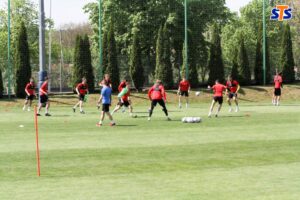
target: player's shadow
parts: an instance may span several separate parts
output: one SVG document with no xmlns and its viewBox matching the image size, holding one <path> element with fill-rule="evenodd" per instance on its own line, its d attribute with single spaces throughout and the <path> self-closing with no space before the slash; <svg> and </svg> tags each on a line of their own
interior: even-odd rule
<svg viewBox="0 0 300 200">
<path fill-rule="evenodd" d="M 245 115 L 228 115 L 224 116 L 219 117 L 221 118 L 244 118 L 247 116 Z"/>
</svg>

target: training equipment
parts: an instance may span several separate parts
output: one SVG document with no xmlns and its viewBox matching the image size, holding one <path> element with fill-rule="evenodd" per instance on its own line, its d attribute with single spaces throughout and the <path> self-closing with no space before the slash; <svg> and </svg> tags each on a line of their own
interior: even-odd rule
<svg viewBox="0 0 300 200">
<path fill-rule="evenodd" d="M 183 119 L 182 117 L 182 122 L 185 123 L 198 123 L 202 122 L 202 121 L 201 117 L 184 117 Z"/>
<path fill-rule="evenodd" d="M 19 125 L 20 128 L 23 128 L 25 126 L 23 125 Z"/>
<path fill-rule="evenodd" d="M 195 93 L 196 96 L 200 96 L 200 91 L 199 91 Z"/>
<path fill-rule="evenodd" d="M 38 134 L 39 136 L 38 127 L 38 120 L 37 116 L 38 116 L 37 112 L 37 108 L 35 105 L 34 110 L 34 120 L 35 124 L 36 138 L 36 152 L 37 168 L 37 174 L 40 178 L 40 156 L 39 143 L 39 139 Z"/>
</svg>

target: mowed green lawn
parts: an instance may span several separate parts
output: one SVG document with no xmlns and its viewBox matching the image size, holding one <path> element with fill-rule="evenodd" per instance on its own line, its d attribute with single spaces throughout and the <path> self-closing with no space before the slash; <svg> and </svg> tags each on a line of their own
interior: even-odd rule
<svg viewBox="0 0 300 200">
<path fill-rule="evenodd" d="M 95 125 L 98 120 L 99 112 L 93 107 L 86 108 L 87 115 L 73 114 L 70 107 L 58 106 L 51 108 L 52 117 L 48 118 L 44 116 L 39 118 L 41 159 L 41 177 L 37 177 L 36 172 L 35 147 L 35 134 L 33 120 L 33 112 L 23 112 L 20 107 L 0 107 L 0 200 L 31 200 L 35 199 L 44 200 L 64 199 L 101 200 L 106 199 L 125 200 L 148 200 L 169 199 L 186 200 L 190 199 L 201 200 L 211 199 L 216 200 L 298 200 L 300 196 L 300 105 L 292 102 L 284 103 L 279 107 L 274 107 L 266 103 L 252 103 L 242 102 L 240 113 L 228 113 L 228 105 L 224 106 L 219 118 L 207 118 L 209 103 L 192 104 L 188 111 L 180 110 L 174 104 L 169 106 L 171 121 L 167 122 L 160 108 L 156 108 L 151 122 L 147 121 L 147 106 L 140 106 L 135 109 L 138 119 L 129 118 L 127 114 L 118 113 L 114 116 L 118 126 L 110 127 L 107 120 L 104 126 L 98 129 Z M 204 121 L 199 124 L 183 124 L 180 119 L 185 116 L 201 116 Z M 18 127 L 24 124 L 24 128 Z"/>
</svg>

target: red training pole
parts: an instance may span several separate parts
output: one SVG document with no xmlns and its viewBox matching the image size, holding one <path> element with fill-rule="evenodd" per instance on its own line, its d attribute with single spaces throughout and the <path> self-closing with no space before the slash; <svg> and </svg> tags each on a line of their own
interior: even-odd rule
<svg viewBox="0 0 300 200">
<path fill-rule="evenodd" d="M 34 110 L 34 119 L 35 123 L 36 139 L 36 151 L 37 167 L 37 174 L 40 178 L 40 158 L 39 145 L 38 130 L 38 125 L 37 112 L 37 108 L 35 105 Z"/>
</svg>

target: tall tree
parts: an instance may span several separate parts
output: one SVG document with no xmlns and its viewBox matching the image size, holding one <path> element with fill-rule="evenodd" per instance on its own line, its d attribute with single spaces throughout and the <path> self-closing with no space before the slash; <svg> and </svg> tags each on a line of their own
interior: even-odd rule
<svg viewBox="0 0 300 200">
<path fill-rule="evenodd" d="M 112 83 L 113 90 L 116 91 L 118 90 L 119 81 L 120 81 L 118 62 L 118 56 L 117 52 L 116 45 L 114 30 L 114 24 L 112 20 L 111 21 L 110 27 L 109 29 L 108 36 L 107 41 L 108 39 L 107 56 L 107 60 L 108 62 L 106 72 L 110 75 Z"/>
<path fill-rule="evenodd" d="M 83 45 L 84 51 L 83 49 L 84 54 L 83 67 L 84 72 L 83 76 L 85 76 L 87 80 L 87 82 L 89 89 L 90 92 L 94 92 L 95 83 L 94 82 L 94 73 L 92 63 L 91 52 L 89 38 L 86 34 L 82 39 L 83 41 L 84 47 Z"/>
<path fill-rule="evenodd" d="M 31 76 L 30 56 L 29 43 L 28 45 L 27 35 L 27 31 L 24 23 L 22 21 L 19 31 L 16 44 L 15 60 L 16 74 L 16 83 L 15 88 L 16 96 L 20 98 L 22 98 L 26 96 L 24 89 Z"/>
<path fill-rule="evenodd" d="M 131 49 L 130 64 L 130 75 L 132 80 L 134 84 L 136 89 L 138 90 L 143 86 L 145 78 L 144 77 L 144 71 L 141 58 L 141 51 L 140 44 L 138 36 L 138 32 L 135 32 Z"/>
<path fill-rule="evenodd" d="M 170 89 L 174 86 L 173 77 L 173 73 L 171 61 L 171 57 L 170 40 L 169 31 L 167 27 L 167 23 L 166 22 L 164 26 L 160 28 L 158 37 L 157 42 L 157 49 L 156 53 L 157 58 L 156 63 L 156 75 L 155 77 L 163 82 L 166 88 Z"/>
<path fill-rule="evenodd" d="M 105 74 L 106 72 L 108 62 L 108 58 L 107 54 L 108 48 L 107 31 L 106 30 L 103 32 L 102 47 L 102 74 Z"/>
<path fill-rule="evenodd" d="M 83 70 L 84 62 L 84 51 L 82 47 L 84 46 L 82 38 L 80 35 L 77 35 L 76 38 L 76 42 L 74 52 L 74 64 L 72 78 L 72 86 L 75 87 L 81 80 L 84 75 L 84 68 Z"/>
<path fill-rule="evenodd" d="M 247 51 L 245 47 L 244 37 L 242 33 L 240 41 L 239 59 L 239 63 L 240 71 L 239 69 L 240 79 L 240 83 L 244 85 L 248 85 L 251 84 L 251 71 L 250 69 L 248 56 Z"/>
<path fill-rule="evenodd" d="M 211 85 L 213 85 L 215 81 L 215 80 L 219 80 L 220 82 L 224 82 L 224 66 L 222 56 L 221 42 L 220 33 L 220 28 L 218 25 L 214 24 L 212 30 L 212 36 L 210 48 L 210 53 L 208 65 L 209 71 L 209 76 L 208 83 Z"/>
<path fill-rule="evenodd" d="M 284 29 L 282 43 L 282 47 L 281 64 L 283 68 L 283 78 L 286 83 L 291 83 L 295 81 L 295 74 L 294 67 L 295 65 L 293 53 L 292 39 L 291 36 L 290 26 L 287 22 L 284 26 Z"/>
<path fill-rule="evenodd" d="M 258 36 L 256 47 L 256 56 L 254 70 L 255 79 L 255 83 L 258 84 L 258 85 L 263 83 L 263 63 L 262 46 L 262 32 L 261 27 L 258 32 Z"/>
<path fill-rule="evenodd" d="M 4 89 L 3 84 L 2 71 L 0 67 L 0 98 L 4 97 L 3 96 Z"/>
<path fill-rule="evenodd" d="M 240 79 L 239 74 L 239 70 L 238 72 L 239 67 L 238 62 L 238 51 L 239 50 L 235 49 L 234 55 L 232 63 L 233 63 L 231 73 L 231 77 L 236 80 L 239 80 Z"/>
<path fill-rule="evenodd" d="M 264 80 L 263 61 L 263 38 L 262 25 L 260 25 L 258 30 L 257 37 L 256 52 L 256 56 L 254 70 L 255 82 L 258 86 L 259 85 L 263 84 Z M 270 79 L 270 61 L 268 43 L 268 39 L 266 36 L 266 53 L 265 51 L 266 57 L 266 83 L 269 83 Z"/>
</svg>

